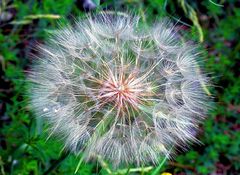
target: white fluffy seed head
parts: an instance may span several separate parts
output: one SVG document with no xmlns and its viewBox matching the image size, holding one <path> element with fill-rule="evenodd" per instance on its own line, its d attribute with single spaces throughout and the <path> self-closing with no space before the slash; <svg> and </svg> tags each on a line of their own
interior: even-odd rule
<svg viewBox="0 0 240 175">
<path fill-rule="evenodd" d="M 38 59 L 29 76 L 32 86 L 30 90 L 31 98 L 31 103 L 38 116 L 42 117 L 50 123 L 52 131 L 56 135 L 64 139 L 66 148 L 70 149 L 76 154 L 83 152 L 87 160 L 93 157 L 100 156 L 117 166 L 123 163 L 128 164 L 145 164 L 149 162 L 157 163 L 161 156 L 167 156 L 173 146 L 185 148 L 191 142 L 196 142 L 195 134 L 199 124 L 205 116 L 209 106 L 208 98 L 203 89 L 207 84 L 207 78 L 200 72 L 198 47 L 184 42 L 175 30 L 175 26 L 167 19 L 160 21 L 154 26 L 142 31 L 138 24 L 139 18 L 121 13 L 100 13 L 98 15 L 77 21 L 74 27 L 68 26 L 55 32 L 47 44 L 40 46 Z"/>
</svg>

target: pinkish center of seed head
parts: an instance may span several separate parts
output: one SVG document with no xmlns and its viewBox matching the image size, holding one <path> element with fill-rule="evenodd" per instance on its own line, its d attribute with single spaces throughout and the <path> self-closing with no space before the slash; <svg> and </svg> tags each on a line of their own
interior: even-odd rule
<svg viewBox="0 0 240 175">
<path fill-rule="evenodd" d="M 103 82 L 100 89 L 98 98 L 100 99 L 103 104 L 107 104 L 109 103 L 113 104 L 116 108 L 121 109 L 130 107 L 130 106 L 136 109 L 139 104 L 141 100 L 140 99 L 142 93 L 141 89 L 143 89 L 143 88 L 140 81 L 140 83 L 135 82 L 136 78 L 134 74 L 130 74 L 126 79 L 122 74 L 122 76 L 114 77 L 113 75 L 109 76 L 109 79 L 103 81 Z"/>
<path fill-rule="evenodd" d="M 120 84 L 117 89 L 119 92 L 126 90 L 125 89 L 124 85 Z"/>
</svg>

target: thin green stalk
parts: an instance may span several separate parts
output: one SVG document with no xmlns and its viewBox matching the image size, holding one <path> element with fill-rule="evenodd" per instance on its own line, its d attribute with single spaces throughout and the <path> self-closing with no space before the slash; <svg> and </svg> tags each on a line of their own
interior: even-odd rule
<svg viewBox="0 0 240 175">
<path fill-rule="evenodd" d="M 160 170 L 166 161 L 170 154 L 173 147 L 171 147 L 171 148 L 168 152 L 168 153 L 164 158 L 162 161 L 157 167 L 151 174 L 152 175 L 158 175 L 160 171 Z"/>
</svg>

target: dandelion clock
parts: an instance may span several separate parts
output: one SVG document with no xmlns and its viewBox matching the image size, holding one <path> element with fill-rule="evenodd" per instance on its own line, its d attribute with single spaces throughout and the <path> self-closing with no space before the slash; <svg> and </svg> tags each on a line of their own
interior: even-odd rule
<svg viewBox="0 0 240 175">
<path fill-rule="evenodd" d="M 208 84 L 208 78 L 202 73 L 200 64 L 201 58 L 199 48 L 195 45 L 182 39 L 181 35 L 176 31 L 176 26 L 167 19 L 162 19 L 152 26 L 143 28 L 139 27 L 139 18 L 125 13 L 103 12 L 77 21 L 73 26 L 62 27 L 53 33 L 45 44 L 39 46 L 36 58 L 29 75 L 31 100 L 31 105 L 37 116 L 43 118 L 50 126 L 49 133 L 62 139 L 65 148 L 76 154 L 82 153 L 85 160 L 93 159 L 99 156 L 103 159 L 111 162 L 114 166 L 134 164 L 140 166 L 150 163 L 157 164 L 160 158 L 173 155 L 173 148 L 186 148 L 189 143 L 197 142 L 196 133 L 198 126 L 204 118 L 209 107 L 209 99 L 203 88 Z"/>
</svg>

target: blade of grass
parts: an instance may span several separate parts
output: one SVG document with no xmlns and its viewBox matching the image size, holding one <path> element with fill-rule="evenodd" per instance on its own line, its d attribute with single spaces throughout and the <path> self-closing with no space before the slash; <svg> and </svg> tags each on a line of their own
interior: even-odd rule
<svg viewBox="0 0 240 175">
<path fill-rule="evenodd" d="M 44 175 L 48 175 L 49 174 L 61 164 L 61 162 L 62 162 L 68 157 L 69 153 L 67 152 L 63 154 L 62 155 L 60 158 L 53 162 L 53 164 L 42 174 Z"/>
<path fill-rule="evenodd" d="M 184 0 L 178 0 L 178 1 L 184 12 L 187 17 L 191 20 L 193 24 L 196 28 L 198 32 L 199 38 L 199 42 L 203 42 L 204 40 L 204 38 L 202 28 L 200 24 L 199 25 L 199 21 L 197 15 L 197 14 L 193 7 L 190 5 Z"/>
<path fill-rule="evenodd" d="M 171 151 L 173 147 L 172 146 L 168 153 L 164 158 L 162 161 L 157 167 L 151 174 L 152 175 L 158 175 L 160 171 L 160 170 L 166 161 L 169 156 Z"/>
<path fill-rule="evenodd" d="M 96 129 L 91 138 L 88 142 L 87 144 L 91 144 L 96 141 L 97 137 L 98 139 L 99 134 L 101 134 L 105 132 L 105 128 L 108 126 L 111 121 L 112 117 L 111 119 L 111 115 L 109 118 L 109 116 L 114 108 L 111 109 L 111 110 L 106 113 L 103 117 L 103 120 L 100 122 L 99 123 L 96 127 Z M 85 157 L 85 154 L 83 154 L 78 164 L 74 173 L 75 174 L 77 173 Z"/>
<path fill-rule="evenodd" d="M 32 19 L 30 20 L 43 18 L 48 19 L 58 19 L 62 17 L 60 15 L 48 14 L 38 14 L 36 15 L 28 15 L 23 18 L 28 19 Z"/>
</svg>

